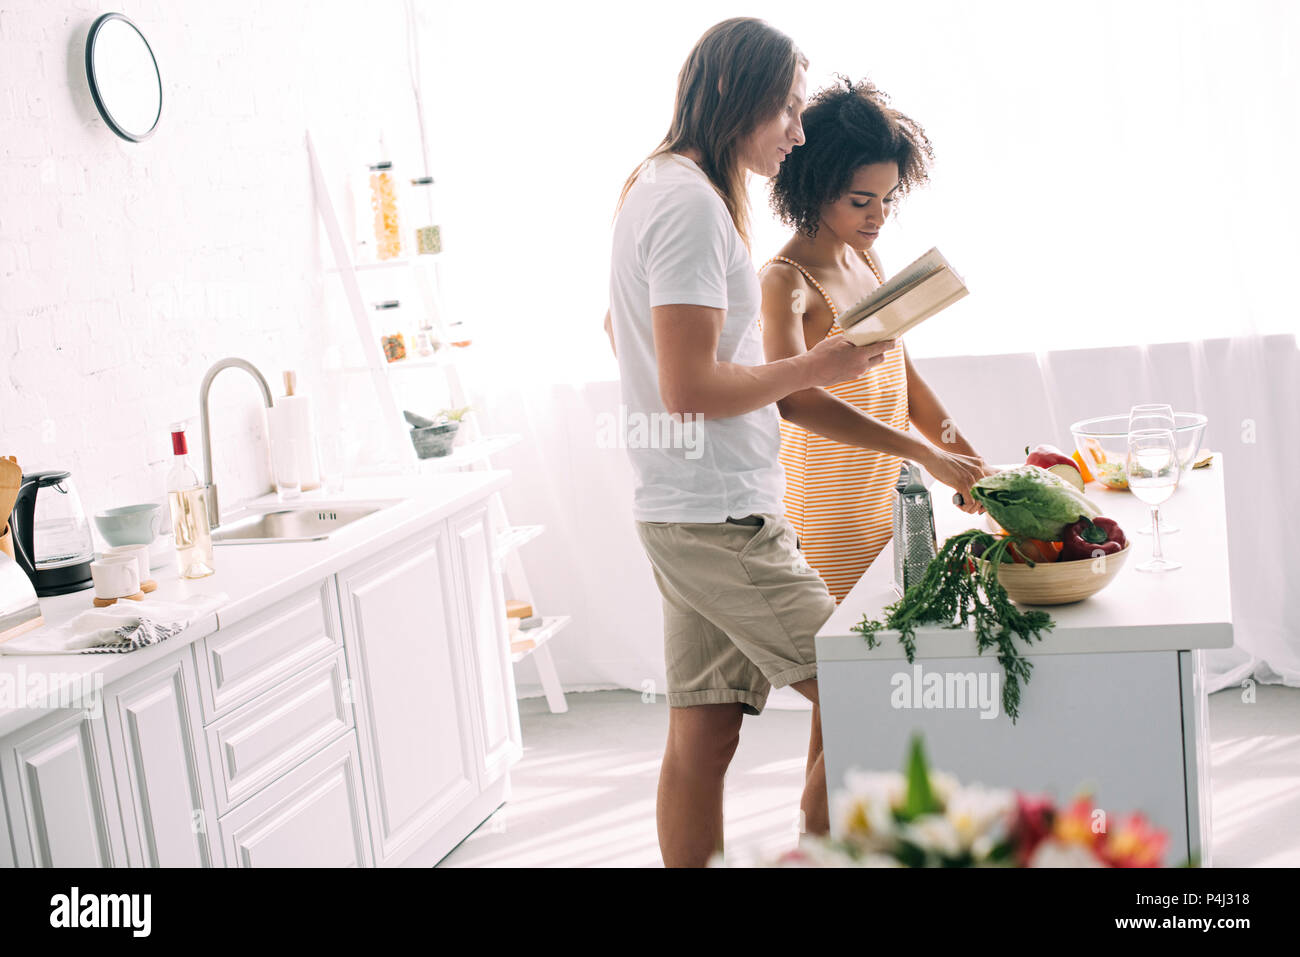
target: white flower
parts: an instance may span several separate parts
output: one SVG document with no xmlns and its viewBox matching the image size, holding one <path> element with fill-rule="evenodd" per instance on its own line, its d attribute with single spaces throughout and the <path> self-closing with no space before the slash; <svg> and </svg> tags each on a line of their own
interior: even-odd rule
<svg viewBox="0 0 1300 957">
<path fill-rule="evenodd" d="M 800 841 L 798 849 L 785 855 L 786 860 L 774 866 L 787 867 L 902 867 L 901 863 L 889 855 L 869 852 L 856 857 L 845 845 L 821 835 L 805 835 Z"/>
<path fill-rule="evenodd" d="M 855 769 L 847 772 L 844 779 L 844 791 L 853 796 L 866 799 L 883 801 L 894 807 L 901 807 L 906 795 L 906 781 L 899 772 L 867 772 Z"/>
<path fill-rule="evenodd" d="M 946 772 L 931 769 L 929 773 L 929 781 L 931 789 L 937 799 L 946 807 L 953 794 L 961 788 L 960 783 L 956 777 Z"/>
<path fill-rule="evenodd" d="M 957 831 L 946 817 L 939 815 L 924 815 L 903 825 L 900 837 L 913 845 L 930 854 L 951 858 L 959 856 L 963 850 Z"/>
<path fill-rule="evenodd" d="M 1105 867 L 1105 863 L 1100 860 L 1087 848 L 1079 844 L 1062 842 L 1052 839 L 1046 839 L 1038 845 L 1026 866 L 1033 868 L 1064 868 Z"/>
<path fill-rule="evenodd" d="M 833 795 L 831 802 L 832 819 L 840 826 L 832 829 L 855 846 L 868 853 L 888 850 L 896 844 L 897 827 L 892 810 L 901 806 L 905 793 L 905 786 L 902 776 L 897 773 L 874 773 L 851 771 L 845 777 L 846 787 Z"/>
<path fill-rule="evenodd" d="M 1005 835 L 1010 816 L 1015 806 L 1015 797 L 1013 791 L 989 789 L 977 784 L 958 789 L 952 792 L 946 804 L 945 816 L 954 829 L 961 847 L 969 850 L 978 858 L 987 855 Z"/>
</svg>

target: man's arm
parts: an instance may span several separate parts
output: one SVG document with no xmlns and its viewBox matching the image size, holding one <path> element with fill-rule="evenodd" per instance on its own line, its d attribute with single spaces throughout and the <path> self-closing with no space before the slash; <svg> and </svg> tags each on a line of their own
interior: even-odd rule
<svg viewBox="0 0 1300 957">
<path fill-rule="evenodd" d="M 617 352 L 614 340 L 611 315 L 610 311 L 607 309 L 604 320 L 604 328 L 610 342 L 611 349 L 617 358 Z"/>
<path fill-rule="evenodd" d="M 970 494 L 971 484 L 990 472 L 977 457 L 970 459 L 943 446 L 932 446 L 910 432 L 894 428 L 822 389 L 810 388 L 787 396 L 777 403 L 782 416 L 810 431 L 844 444 L 874 450 L 920 463 L 939 481 L 964 494 L 963 512 L 982 512 L 984 507 L 975 504 Z M 806 354 L 802 312 L 792 308 L 810 300 L 801 275 L 791 270 L 775 268 L 766 271 L 763 281 L 764 348 L 769 361 Z M 841 340 L 842 335 L 826 341 Z"/>
<path fill-rule="evenodd" d="M 813 387 L 789 394 L 777 402 L 782 417 L 810 431 L 844 444 L 873 449 L 924 463 L 929 457 L 930 447 L 914 436 L 891 427 L 821 388 Z M 807 354 L 803 329 L 804 312 L 792 308 L 808 301 L 810 293 L 798 272 L 777 267 L 766 270 L 762 279 L 764 348 L 768 361 L 785 360 Z"/>
<path fill-rule="evenodd" d="M 725 309 L 685 304 L 654 306 L 651 310 L 661 398 L 668 412 L 682 414 L 701 414 L 706 418 L 724 418 L 746 413 L 776 402 L 792 392 L 855 378 L 870 365 L 878 361 L 893 343 L 860 348 L 847 342 L 827 343 L 810 352 L 755 367 L 717 361 L 718 344 L 725 319 Z"/>
</svg>

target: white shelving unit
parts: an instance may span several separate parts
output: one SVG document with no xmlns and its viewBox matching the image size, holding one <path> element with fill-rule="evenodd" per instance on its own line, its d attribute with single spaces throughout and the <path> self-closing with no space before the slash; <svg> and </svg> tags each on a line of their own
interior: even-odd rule
<svg viewBox="0 0 1300 957">
<path fill-rule="evenodd" d="M 435 291 L 439 286 L 439 255 L 412 256 L 372 263 L 355 263 L 310 132 L 306 136 L 317 206 L 335 262 L 326 271 L 340 280 L 366 364 L 332 369 L 333 373 L 369 375 L 379 399 L 384 424 L 406 467 L 425 475 L 461 469 L 491 469 L 491 456 L 523 441 L 519 434 L 483 434 L 474 421 L 467 421 L 460 430 L 459 442 L 448 456 L 419 460 L 408 437 L 408 428 L 397 400 L 394 377 L 414 374 L 420 370 L 429 375 L 443 374 L 454 407 L 469 405 L 458 361 L 459 348 L 447 346 L 429 357 L 405 359 L 390 363 L 385 356 L 361 287 L 359 273 L 412 270 L 425 316 L 436 316 Z M 542 525 L 511 525 L 499 492 L 491 498 L 490 506 L 498 536 L 494 556 L 504 578 L 508 598 L 528 602 L 537 614 L 539 608 L 518 555 L 519 547 L 546 531 Z M 531 655 L 552 713 L 567 712 L 567 705 L 548 642 L 571 621 L 569 615 L 544 616 L 542 626 L 518 632 L 514 642 L 531 640 L 534 646 L 510 651 L 513 664 Z"/>
</svg>

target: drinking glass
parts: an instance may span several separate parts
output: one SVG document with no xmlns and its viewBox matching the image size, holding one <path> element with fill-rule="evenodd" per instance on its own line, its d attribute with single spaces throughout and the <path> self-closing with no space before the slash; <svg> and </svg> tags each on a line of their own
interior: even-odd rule
<svg viewBox="0 0 1300 957">
<path fill-rule="evenodd" d="M 301 496 L 302 462 L 300 451 L 301 441 L 296 439 L 284 439 L 272 443 L 272 449 L 274 477 L 277 488 L 278 496 L 281 501 L 296 499 Z"/>
<path fill-rule="evenodd" d="M 1163 429 L 1176 430 L 1176 421 L 1172 406 L 1168 404 L 1151 403 L 1132 406 L 1129 418 L 1129 432 L 1145 429 Z M 1159 529 L 1162 534 L 1173 534 L 1181 530 L 1169 517 L 1161 516 Z M 1152 535 L 1152 528 L 1145 526 L 1138 530 L 1140 535 Z"/>
<path fill-rule="evenodd" d="M 1153 558 L 1135 567 L 1140 572 L 1163 572 L 1180 568 L 1182 564 L 1163 558 L 1161 546 L 1159 515 L 1159 505 L 1168 500 L 1176 489 L 1182 472 L 1174 432 L 1169 429 L 1139 429 L 1129 433 L 1125 467 L 1130 491 L 1139 499 L 1151 507 L 1152 520 Z"/>
<path fill-rule="evenodd" d="M 336 494 L 344 491 L 345 477 L 345 467 L 347 452 L 342 436 L 335 432 L 319 436 L 318 443 L 322 487 L 329 493 Z"/>
</svg>

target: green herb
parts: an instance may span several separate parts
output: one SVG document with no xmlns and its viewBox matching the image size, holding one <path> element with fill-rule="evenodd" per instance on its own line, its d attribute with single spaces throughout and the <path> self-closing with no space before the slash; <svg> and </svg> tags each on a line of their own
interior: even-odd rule
<svg viewBox="0 0 1300 957">
<path fill-rule="evenodd" d="M 439 411 L 436 417 L 438 421 L 443 422 L 455 421 L 458 422 L 462 421 L 464 416 L 472 409 L 472 405 L 459 408 L 446 408 Z"/>
<path fill-rule="evenodd" d="M 916 625 L 930 622 L 943 623 L 946 628 L 966 627 L 973 619 L 978 653 L 994 647 L 1005 674 L 1001 704 L 1013 723 L 1018 719 L 1022 680 L 1027 682 L 1033 665 L 1021 655 L 1014 641 L 1018 637 L 1028 645 L 1055 626 L 1049 614 L 1040 610 L 1023 612 L 1011 601 L 996 575 L 999 564 L 1013 561 L 1007 552 L 1014 540 L 1010 537 L 996 537 L 978 529 L 969 529 L 947 539 L 919 582 L 908 589 L 900 600 L 886 608 L 884 621 L 872 621 L 866 617 L 852 629 L 864 635 L 869 648 L 875 648 L 879 630 L 897 630 L 909 664 L 914 662 Z M 983 549 L 976 563 L 973 548 Z"/>
</svg>

